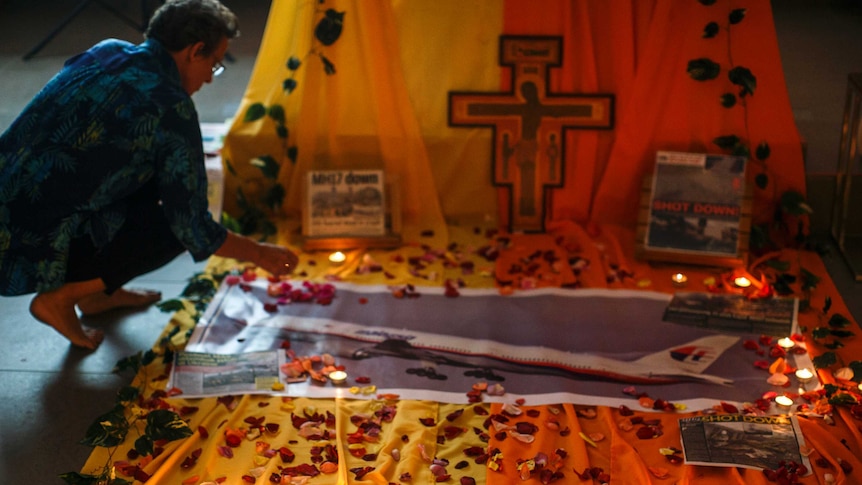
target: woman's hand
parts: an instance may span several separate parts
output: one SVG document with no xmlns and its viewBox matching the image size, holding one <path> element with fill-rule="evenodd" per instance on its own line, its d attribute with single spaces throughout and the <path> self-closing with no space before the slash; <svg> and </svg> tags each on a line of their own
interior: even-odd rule
<svg viewBox="0 0 862 485">
<path fill-rule="evenodd" d="M 253 263 L 257 266 L 275 276 L 287 275 L 294 271 L 298 263 L 298 256 L 287 248 L 274 244 L 258 242 L 244 236 L 229 231 L 226 239 L 222 246 L 214 253 L 219 256 Z"/>
<path fill-rule="evenodd" d="M 258 266 L 275 276 L 287 275 L 294 271 L 298 263 L 299 258 L 296 254 L 284 247 L 267 243 L 257 243 L 259 246 L 259 257 L 257 261 L 253 261 Z"/>
</svg>

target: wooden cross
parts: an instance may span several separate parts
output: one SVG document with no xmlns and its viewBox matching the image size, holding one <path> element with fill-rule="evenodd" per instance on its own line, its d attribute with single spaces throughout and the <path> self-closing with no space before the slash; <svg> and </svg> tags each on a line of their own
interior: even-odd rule
<svg viewBox="0 0 862 485">
<path fill-rule="evenodd" d="M 550 202 L 550 189 L 563 186 L 565 163 L 565 132 L 569 129 L 609 129 L 613 127 L 613 96 L 604 94 L 567 94 L 549 93 L 549 68 L 561 65 L 562 53 L 562 37 L 501 36 L 499 65 L 511 67 L 512 91 L 500 93 L 474 92 L 449 92 L 449 125 L 454 126 L 473 126 L 492 128 L 492 174 L 494 186 L 508 188 L 509 202 L 502 215 L 508 223 L 510 232 L 544 232 L 544 225 Z"/>
</svg>

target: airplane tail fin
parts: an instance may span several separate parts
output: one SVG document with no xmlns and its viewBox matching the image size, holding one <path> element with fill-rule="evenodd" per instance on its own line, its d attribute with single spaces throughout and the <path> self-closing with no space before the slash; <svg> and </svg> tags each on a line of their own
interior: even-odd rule
<svg viewBox="0 0 862 485">
<path fill-rule="evenodd" d="M 683 344 L 677 345 L 643 357 L 633 362 L 633 363 L 655 375 L 687 375 L 705 377 L 702 373 L 726 350 L 739 341 L 739 337 L 724 335 L 713 335 L 694 340 Z"/>
</svg>

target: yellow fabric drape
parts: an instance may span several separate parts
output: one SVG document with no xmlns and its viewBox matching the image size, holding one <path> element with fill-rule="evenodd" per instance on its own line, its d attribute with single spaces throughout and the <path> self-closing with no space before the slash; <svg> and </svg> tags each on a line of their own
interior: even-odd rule
<svg viewBox="0 0 862 485">
<path fill-rule="evenodd" d="M 499 36 L 502 30 L 502 1 L 496 0 L 466 3 L 458 0 L 443 0 L 432 2 L 418 2 L 411 0 L 393 0 L 405 79 L 411 103 L 424 140 L 438 193 L 438 199 L 445 217 L 495 218 L 497 209 L 490 168 L 491 132 L 484 128 L 448 127 L 448 92 L 453 90 L 464 91 L 498 91 L 500 68 L 497 64 Z"/>
<path fill-rule="evenodd" d="M 495 62 L 503 2 L 485 2 L 466 13 L 462 3 L 449 0 L 423 6 L 408 2 L 374 2 L 340 1 L 327 3 L 327 7 L 346 14 L 341 37 L 329 47 L 313 40 L 313 28 L 322 15 L 306 2 L 278 0 L 273 3 L 259 57 L 236 118 L 225 141 L 223 156 L 227 164 L 225 209 L 232 214 L 238 211 L 234 195 L 241 187 L 247 199 L 258 200 L 272 182 L 265 179 L 251 161 L 268 154 L 282 165 L 277 178 L 287 191 L 282 212 L 273 216 L 299 217 L 302 209 L 303 175 L 308 170 L 343 169 L 384 169 L 389 180 L 395 180 L 400 194 L 405 240 L 415 240 L 419 233 L 434 233 L 432 240 L 423 237 L 423 243 L 446 242 L 446 228 L 441 207 L 454 216 L 462 215 L 465 204 L 470 215 L 487 218 L 495 216 L 494 190 L 488 185 L 490 134 L 485 130 L 448 128 L 446 101 L 450 89 L 497 90 L 500 71 Z M 253 103 L 283 106 L 289 132 L 287 144 L 278 138 L 270 118 L 248 123 L 242 117 Z M 295 72 L 296 90 L 288 94 L 282 88 L 282 81 L 292 75 L 285 63 L 293 55 L 304 62 Z M 326 76 L 317 52 L 333 62 L 337 73 Z M 292 166 L 285 151 L 290 146 L 298 146 L 297 164 Z"/>
<path fill-rule="evenodd" d="M 127 452 L 133 448 L 142 428 L 132 429 L 117 449 L 96 447 L 81 472 L 92 473 L 116 465 L 121 477 L 123 467 L 139 467 L 151 477 L 146 483 L 199 485 L 207 481 L 226 479 L 226 483 L 242 483 L 243 475 L 259 474 L 258 484 L 287 467 L 312 462 L 313 449 L 330 444 L 338 448 L 340 466 L 336 473 L 319 475 L 309 483 L 323 484 L 399 482 L 403 473 L 411 473 L 413 483 L 434 483 L 430 467 L 432 457 L 447 459 L 454 484 L 463 476 L 473 477 L 479 485 L 518 483 L 518 459 L 531 459 L 541 452 L 551 456 L 558 447 L 567 453 L 562 470 L 566 479 L 554 483 L 581 483 L 574 475 L 590 467 L 600 467 L 611 476 L 611 484 L 674 483 L 698 485 L 771 484 L 760 470 L 670 464 L 658 449 L 680 446 L 678 420 L 699 410 L 673 413 L 643 411 L 634 397 L 630 406 L 639 417 L 660 420 L 663 434 L 655 439 L 639 439 L 634 430 L 624 430 L 618 425 L 624 417 L 618 409 L 605 406 L 580 406 L 567 403 L 545 406 L 531 404 L 528 396 L 522 414 L 506 424 L 528 421 L 538 427 L 533 444 L 502 436 L 479 408 L 500 415 L 501 404 L 466 404 L 453 404 L 408 400 L 385 401 L 360 394 L 354 399 L 318 399 L 269 396 L 237 396 L 221 402 L 218 398 L 188 399 L 181 395 L 164 400 L 180 412 L 195 433 L 187 439 L 167 443 L 157 458 L 129 458 Z M 825 473 L 834 474 L 838 483 L 857 483 L 855 472 L 862 469 L 859 450 L 862 437 L 857 420 L 845 405 L 837 408 L 831 421 L 813 417 L 799 419 L 811 460 L 822 460 L 799 483 L 821 484 Z M 824 323 L 820 311 L 829 296 L 834 313 L 850 314 L 831 280 L 826 276 L 810 294 L 810 310 L 799 313 L 799 326 L 806 329 L 812 357 L 825 349 L 810 339 L 810 330 Z M 379 439 L 360 444 L 369 457 L 352 455 L 349 435 L 358 429 L 352 418 L 371 415 L 386 404 L 398 408 L 393 421 L 384 423 Z M 332 433 L 328 440 L 304 439 L 293 425 L 290 416 L 329 412 L 335 414 L 335 424 L 324 427 Z M 132 385 L 142 388 L 146 403 L 165 390 L 166 362 L 158 359 L 140 370 Z M 156 342 L 170 340 L 173 346 L 181 350 L 194 323 L 186 312 L 180 312 L 172 319 Z M 250 429 L 249 420 L 281 425 L 279 430 L 245 439 L 226 456 L 226 432 Z M 669 277 L 678 267 L 633 267 L 638 280 L 653 280 L 653 291 L 673 292 Z M 802 266 L 817 275 L 829 275 L 816 253 L 787 251 L 778 260 L 791 262 L 793 274 Z M 609 284 L 604 281 L 608 266 L 597 264 L 586 267 L 580 277 L 588 287 L 635 288 L 633 282 Z M 566 245 L 589 241 L 576 224 L 555 228 L 555 240 Z M 464 451 L 473 447 L 489 451 L 499 447 L 501 469 L 493 470 Z M 851 337 L 838 352 L 847 363 L 862 355 L 862 341 Z M 688 269 L 690 291 L 705 291 L 707 271 Z M 264 453 L 266 447 L 274 451 L 285 445 L 297 455 L 291 464 Z M 206 271 L 211 274 L 222 273 L 236 262 L 215 258 Z M 607 257 L 593 259 L 615 263 L 621 254 L 630 254 L 630 247 L 619 251 L 608 246 Z M 362 481 L 354 480 L 351 468 L 375 467 Z M 655 478 L 649 468 L 667 469 L 669 478 Z M 831 371 L 818 372 L 824 383 L 836 383 Z M 597 439 L 595 449 L 579 436 L 580 431 Z M 388 385 L 382 376 L 370 376 L 381 389 Z M 532 252 L 536 247 L 512 248 L 504 252 Z M 838 460 L 848 463 L 854 472 L 844 473 Z M 392 458 L 392 449 L 400 448 L 401 460 Z M 192 465 L 183 466 L 194 455 L 200 456 Z M 507 394 L 506 402 L 515 402 L 517 395 Z"/>
</svg>

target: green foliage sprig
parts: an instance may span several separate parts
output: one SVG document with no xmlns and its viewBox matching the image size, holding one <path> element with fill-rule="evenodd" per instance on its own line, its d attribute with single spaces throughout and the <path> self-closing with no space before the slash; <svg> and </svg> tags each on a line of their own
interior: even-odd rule
<svg viewBox="0 0 862 485">
<path fill-rule="evenodd" d="M 757 78 L 750 67 L 736 64 L 733 57 L 732 42 L 732 31 L 746 20 L 747 8 L 735 8 L 728 11 L 723 21 L 711 21 L 704 26 L 701 37 L 705 39 L 718 39 L 721 33 L 725 34 L 727 49 L 726 68 L 728 85 L 727 91 L 720 96 L 719 103 L 726 109 L 741 109 L 744 122 L 744 136 L 733 134 L 724 134 L 713 138 L 712 143 L 725 152 L 737 156 L 741 156 L 755 162 L 758 171 L 754 176 L 755 185 L 762 190 L 766 190 L 770 185 L 768 161 L 771 155 L 771 149 L 768 142 L 764 140 L 758 143 L 752 153 L 752 142 L 750 133 L 748 103 L 757 90 Z M 751 227 L 750 246 L 755 249 L 763 249 L 776 245 L 770 234 L 770 227 L 795 235 L 795 243 L 800 246 L 806 243 L 805 227 L 799 217 L 812 214 L 812 210 L 801 193 L 791 190 L 781 195 L 771 224 L 755 225 Z M 703 82 L 718 79 L 722 73 L 723 65 L 712 59 L 703 57 L 690 60 L 687 65 L 687 73 L 692 79 Z M 716 0 L 697 0 L 701 4 L 710 8 L 716 4 Z M 788 220 L 797 220 L 796 227 L 788 227 Z"/>
<path fill-rule="evenodd" d="M 178 324 L 156 344 L 157 351 L 152 349 L 123 358 L 116 363 L 114 372 L 130 372 L 137 376 L 140 372 L 139 386 L 126 386 L 119 390 L 113 407 L 92 422 L 80 443 L 92 447 L 111 448 L 106 463 L 98 472 L 91 474 L 72 472 L 61 474 L 60 478 L 70 485 L 132 485 L 131 481 L 116 477 L 112 471 L 117 447 L 124 442 L 132 431 L 139 433 L 134 443 L 134 450 L 140 457 L 154 454 L 156 443 L 180 440 L 192 435 L 192 431 L 184 420 L 173 410 L 164 408 L 157 398 L 149 410 L 144 395 L 146 383 L 150 381 L 146 374 L 146 367 L 160 359 L 163 365 L 173 361 L 173 337 L 182 330 Z M 164 301 L 157 305 L 162 311 L 171 313 L 184 312 L 195 322 L 199 320 L 217 291 L 218 285 L 228 273 L 213 274 L 197 273 L 191 277 L 179 298 Z M 141 469 L 134 469 L 135 480 L 146 481 L 146 475 Z"/>
<path fill-rule="evenodd" d="M 77 472 L 70 472 L 59 475 L 61 479 L 71 485 L 131 485 L 132 482 L 115 476 L 113 470 L 114 456 L 118 448 L 127 438 L 130 432 L 139 433 L 134 443 L 134 450 L 140 456 L 148 456 L 154 454 L 156 442 L 169 442 L 183 439 L 194 434 L 187 423 L 173 410 L 156 408 L 148 410 L 137 407 L 142 402 L 142 388 L 128 386 L 121 389 L 117 394 L 116 401 L 112 409 L 95 419 L 89 427 L 80 443 L 93 447 L 111 448 L 105 464 L 96 474 L 84 474 Z M 152 351 L 139 353 L 121 360 L 117 364 L 115 370 L 131 370 L 137 373 L 156 359 L 159 355 Z M 142 470 L 135 468 L 133 474 L 136 480 L 144 481 L 148 478 Z M 162 357 L 172 360 L 172 353 L 168 352 Z M 145 377 L 141 380 L 145 383 L 149 380 Z M 144 427 L 141 433 L 139 422 Z"/>
<path fill-rule="evenodd" d="M 836 351 L 844 347 L 843 339 L 855 337 L 855 333 L 847 328 L 854 325 L 848 317 L 840 313 L 835 313 L 830 316 L 825 325 L 821 324 L 812 330 L 812 337 L 814 341 L 828 350 L 820 355 L 812 359 L 812 362 L 817 369 L 826 369 L 838 366 L 847 367 L 842 371 L 850 374 L 849 380 L 858 384 L 862 382 L 862 361 L 858 360 L 851 361 L 845 366 L 841 358 Z M 828 315 L 832 304 L 831 298 L 827 297 L 821 313 L 821 317 Z M 835 404 L 846 404 L 848 403 L 834 401 L 830 396 L 830 403 Z M 838 393 L 835 395 L 847 397 L 846 393 Z M 826 392 L 831 396 L 834 393 Z M 849 404 L 856 404 L 855 401 Z"/>
<path fill-rule="evenodd" d="M 284 105 L 280 101 L 267 105 L 261 102 L 255 102 L 248 107 L 243 117 L 243 123 L 264 122 L 271 123 L 277 137 L 282 143 L 282 153 L 277 155 L 266 153 L 253 158 L 249 163 L 259 169 L 264 180 L 268 181 L 268 188 L 259 200 L 250 200 L 241 187 L 237 189 L 236 202 L 241 215 L 235 219 L 228 217 L 226 226 L 243 234 L 261 234 L 262 240 L 275 233 L 275 227 L 269 219 L 268 214 L 279 209 L 282 205 L 286 192 L 278 177 L 282 167 L 282 160 L 287 159 L 293 166 L 297 162 L 298 148 L 295 142 L 291 142 Z M 284 63 L 289 75 L 281 83 L 282 92 L 288 96 L 295 91 L 298 86 L 296 76 L 300 68 L 311 58 L 319 59 L 325 75 L 335 75 L 337 66 L 325 55 L 325 48 L 334 44 L 340 37 L 343 30 L 345 13 L 330 8 L 325 10 L 318 10 L 319 17 L 314 30 L 314 43 L 303 59 L 293 55 Z M 237 175 L 229 160 L 225 160 L 226 166 L 230 173 Z"/>
<path fill-rule="evenodd" d="M 195 313 L 190 313 L 191 318 L 196 322 L 198 321 L 217 291 L 218 285 L 228 273 L 224 273 L 211 275 L 199 272 L 193 275 L 189 280 L 188 284 L 181 293 L 179 298 L 162 301 L 156 305 L 161 311 L 172 313 L 180 311 L 190 311 L 185 302 L 191 303 Z"/>
<path fill-rule="evenodd" d="M 749 68 L 734 63 L 731 46 L 731 28 L 745 20 L 746 9 L 733 9 L 728 13 L 726 21 L 723 25 L 715 21 L 709 22 L 703 29 L 702 37 L 706 39 L 717 38 L 722 31 L 726 32 L 727 48 L 727 79 L 730 83 L 729 90 L 720 96 L 720 104 L 727 109 L 741 108 L 743 112 L 746 133 L 744 139 L 735 134 L 719 136 L 713 139 L 713 143 L 723 150 L 735 155 L 751 159 L 750 138 L 748 122 L 747 98 L 753 96 L 757 87 L 757 79 Z M 687 72 L 691 78 L 698 81 L 709 81 L 719 78 L 723 65 L 709 58 L 699 58 L 688 61 Z M 760 162 L 764 163 L 769 158 L 770 150 L 768 143 L 764 141 L 758 145 L 755 155 Z M 757 176 L 762 178 L 760 182 L 765 187 L 768 181 L 765 171 Z M 702 5 L 710 6 L 714 4 L 715 0 L 698 0 Z"/>
</svg>

